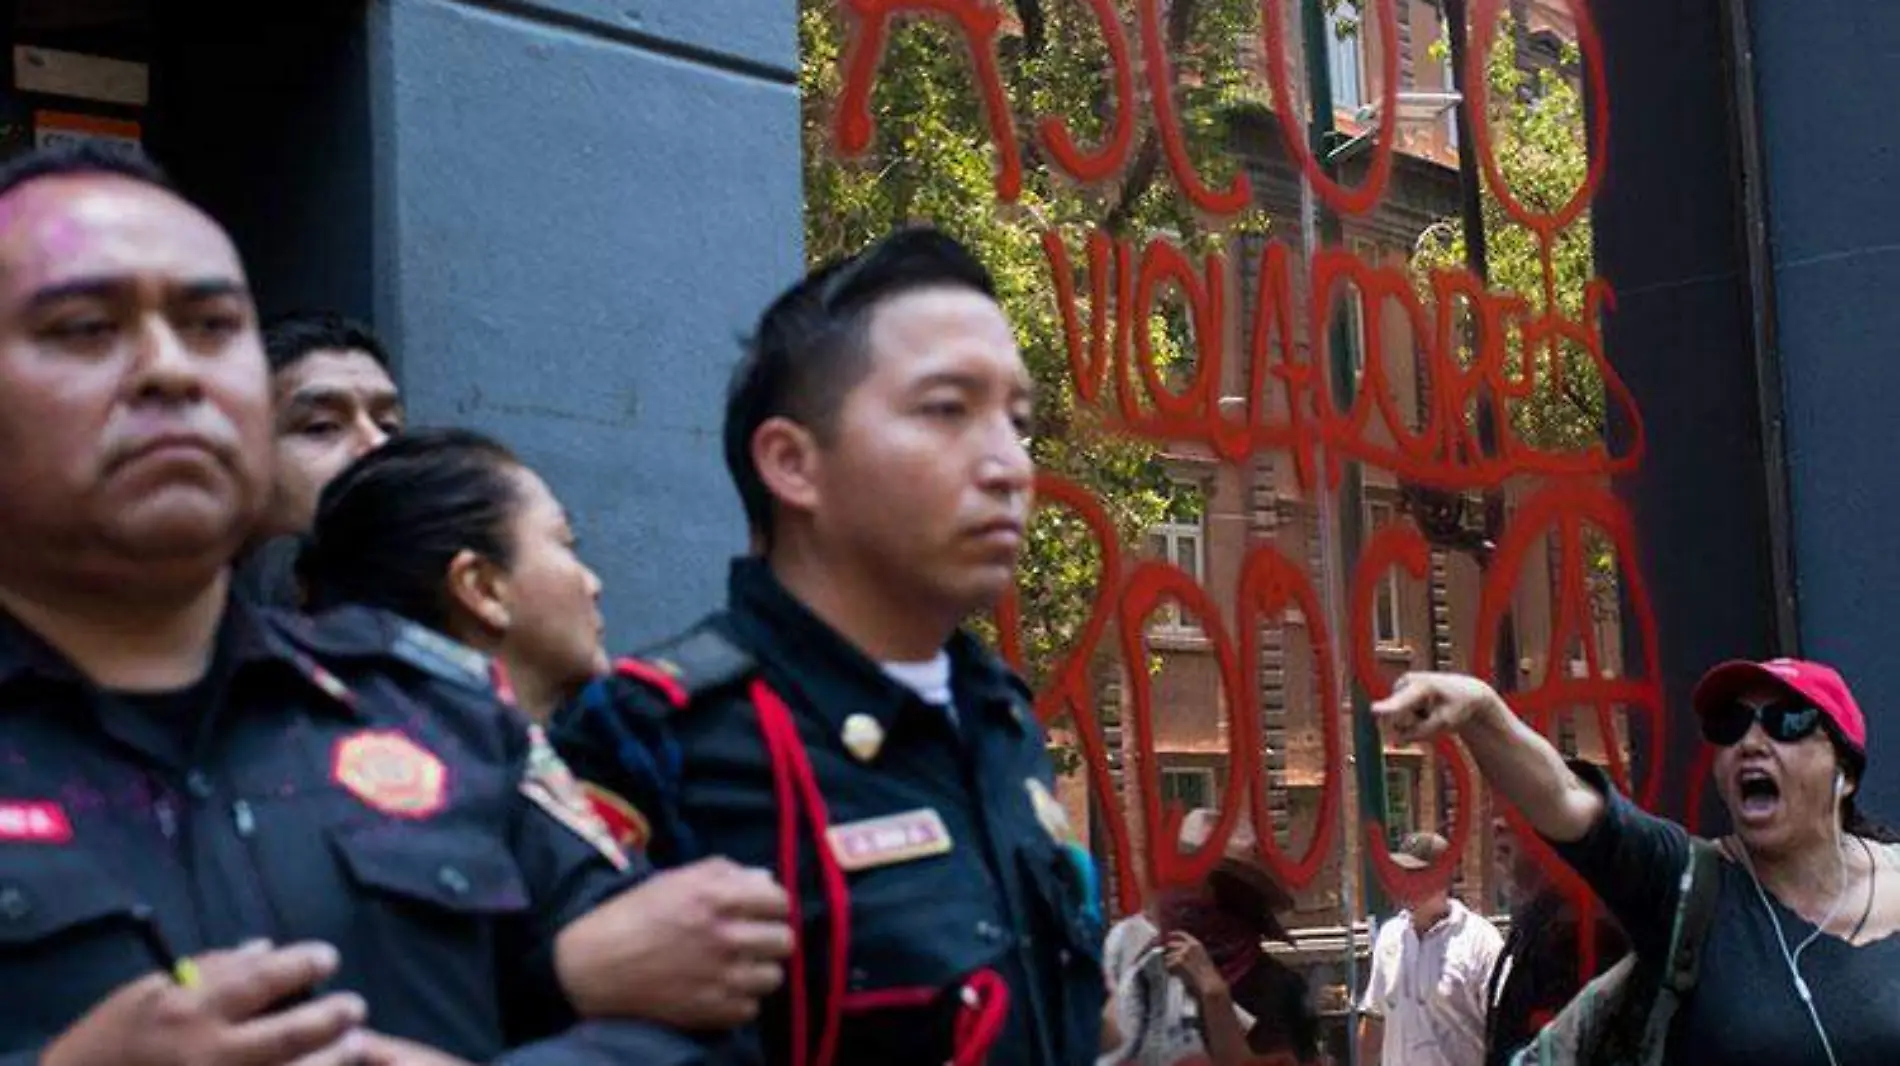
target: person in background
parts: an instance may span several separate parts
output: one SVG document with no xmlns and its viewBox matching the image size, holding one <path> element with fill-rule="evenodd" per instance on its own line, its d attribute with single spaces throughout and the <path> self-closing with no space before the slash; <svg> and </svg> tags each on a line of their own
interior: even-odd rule
<svg viewBox="0 0 1900 1066">
<path fill-rule="evenodd" d="M 467 429 L 424 430 L 400 437 L 349 465 L 323 492 L 297 567 L 312 614 L 349 603 L 380 608 L 421 623 L 502 663 L 518 707 L 538 724 L 607 668 L 599 578 L 581 559 L 568 515 L 545 482 L 501 443 Z"/>
<path fill-rule="evenodd" d="M 993 1066 L 1073 1066 L 1098 1053 L 1103 998 L 1098 883 L 1057 795 L 1044 733 L 1021 679 L 960 626 L 973 614 L 992 608 L 1013 582 L 1030 515 L 1035 471 L 1028 452 L 1033 385 L 989 274 L 965 247 L 933 229 L 901 231 L 796 283 L 765 311 L 729 392 L 724 427 L 727 460 L 762 554 L 734 561 L 725 608 L 649 654 L 617 662 L 615 674 L 558 714 L 550 735 L 575 772 L 653 818 L 656 862 L 716 853 L 775 868 L 794 893 L 800 947 L 763 1024 L 769 1062 L 850 1066 L 984 1061 Z"/>
<path fill-rule="evenodd" d="M 1900 852 L 1889 833 L 1864 818 L 1855 802 L 1868 765 L 1868 722 L 1841 673 L 1820 662 L 1779 659 L 1723 663 L 1707 673 L 1692 691 L 1691 704 L 1704 739 L 1715 748 L 1711 773 L 1734 832 L 1723 840 L 1713 919 L 1702 942 L 1698 981 L 1671 1020 L 1661 1061 L 1672 1066 L 1889 1066 L 1900 1044 L 1900 887 Z M 1660 966 L 1668 954 L 1694 839 L 1684 826 L 1639 810 L 1595 767 L 1567 760 L 1484 682 L 1456 674 L 1414 674 L 1403 678 L 1372 711 L 1403 743 L 1456 734 L 1484 777 L 1594 890 L 1617 918 L 1639 961 Z"/>
<path fill-rule="evenodd" d="M 301 535 L 311 528 L 321 490 L 351 462 L 401 432 L 406 416 L 385 346 L 368 327 L 332 312 L 296 312 L 270 321 L 264 332 L 265 353 L 270 367 L 274 417 L 274 471 L 272 492 L 258 527 L 253 532 L 237 570 L 238 589 L 255 603 L 293 609 L 302 602 L 293 572 Z"/>
<path fill-rule="evenodd" d="M 1468 909 L 1441 887 L 1406 901 L 1404 910 L 1381 925 L 1373 945 L 1366 988 L 1360 1006 L 1359 1063 L 1381 1066 L 1480 1066 L 1484 1058 L 1487 984 L 1502 947 L 1502 938 L 1492 923 Z M 1450 847 L 1444 836 L 1431 832 L 1408 834 L 1393 857 L 1395 864 L 1415 872 L 1428 869 L 1443 859 Z"/>
<path fill-rule="evenodd" d="M 1599 911 L 1593 915 L 1589 934 L 1594 938 L 1594 961 L 1586 972 L 1581 939 L 1581 916 L 1574 900 L 1553 883 L 1531 850 L 1520 841 L 1507 818 L 1493 819 L 1494 860 L 1511 909 L 1511 925 L 1487 988 L 1486 1066 L 1507 1066 L 1514 1051 L 1528 1043 L 1594 976 L 1615 964 L 1629 948 L 1614 920 Z"/>
<path fill-rule="evenodd" d="M 1175 1066 L 1186 1063 L 1233 1066 L 1259 1061 L 1317 1062 L 1319 1026 L 1303 977 L 1262 950 L 1265 940 L 1292 941 L 1276 915 L 1292 907 L 1293 901 L 1254 856 L 1258 840 L 1244 822 L 1229 838 L 1225 855 L 1202 885 L 1155 892 L 1146 911 L 1125 918 L 1109 931 L 1103 955 L 1112 997 L 1107 1017 L 1114 1037 L 1098 1066 Z M 1218 812 L 1204 808 L 1188 812 L 1181 826 L 1181 843 L 1187 851 L 1205 846 L 1218 822 Z"/>
<path fill-rule="evenodd" d="M 496 700 L 491 680 L 417 625 L 358 607 L 320 619 L 258 609 L 230 592 L 230 565 L 269 495 L 269 378 L 245 272 L 229 236 L 144 160 L 80 144 L 30 153 L 0 168 L 0 625 L 0 711 L 7 723 L 0 795 L 0 1062 L 12 1066 L 447 1066 L 467 1062 L 559 1066 L 611 1061 L 690 1066 L 744 1051 L 741 1039 L 650 1024 L 641 985 L 726 999 L 730 985 L 700 980 L 678 934 L 727 945 L 742 927 L 720 920 L 733 898 L 782 895 L 763 878 L 737 874 L 664 905 L 645 892 L 644 871 L 589 838 L 537 793 L 525 727 Z"/>
</svg>

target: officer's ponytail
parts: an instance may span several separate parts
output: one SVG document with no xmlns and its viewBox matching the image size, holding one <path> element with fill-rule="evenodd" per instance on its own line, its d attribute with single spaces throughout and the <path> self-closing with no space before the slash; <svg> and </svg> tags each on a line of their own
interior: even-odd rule
<svg viewBox="0 0 1900 1066">
<path fill-rule="evenodd" d="M 307 610 L 315 612 L 349 603 L 381 608 L 445 632 L 450 614 L 445 578 L 456 555 L 469 550 L 507 568 L 513 563 L 508 523 L 521 498 L 513 474 L 521 462 L 505 445 L 471 430 L 449 429 L 405 433 L 358 459 L 323 490 L 314 524 L 299 556 L 296 572 L 305 590 Z"/>
</svg>

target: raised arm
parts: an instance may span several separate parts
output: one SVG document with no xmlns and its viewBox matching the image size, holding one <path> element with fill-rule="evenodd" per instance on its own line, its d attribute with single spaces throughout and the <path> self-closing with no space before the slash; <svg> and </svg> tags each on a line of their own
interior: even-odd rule
<svg viewBox="0 0 1900 1066">
<path fill-rule="evenodd" d="M 1485 779 L 1523 814 L 1538 833 L 1553 842 L 1572 843 L 1582 840 L 1606 814 L 1605 798 L 1568 768 L 1559 752 L 1542 736 L 1517 717 L 1490 686 L 1474 678 L 1449 674 L 1417 673 L 1400 678 L 1391 696 L 1373 705 L 1373 714 L 1403 742 L 1421 741 L 1443 733 L 1454 733 L 1463 741 Z"/>
<path fill-rule="evenodd" d="M 1557 855 L 1577 871 L 1615 915 L 1639 955 L 1654 959 L 1667 950 L 1674 924 L 1682 874 L 1691 846 L 1688 832 L 1673 822 L 1645 813 L 1617 793 L 1603 773 L 1586 767 L 1580 777 L 1544 738 L 1518 719 L 1487 684 L 1463 676 L 1421 673 L 1402 678 L 1391 697 L 1376 704 L 1373 711 L 1403 740 L 1420 740 L 1447 732 L 1460 736 L 1487 782 L 1519 809 L 1539 834 L 1554 845 Z"/>
</svg>

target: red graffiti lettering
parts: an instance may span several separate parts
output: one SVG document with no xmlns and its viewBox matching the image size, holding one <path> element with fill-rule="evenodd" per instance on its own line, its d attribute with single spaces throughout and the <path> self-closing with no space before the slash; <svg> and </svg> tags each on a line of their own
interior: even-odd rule
<svg viewBox="0 0 1900 1066">
<path fill-rule="evenodd" d="M 1310 258 L 1306 331 L 1296 329 L 1293 311 L 1293 250 L 1270 241 L 1259 265 L 1248 363 L 1257 386 L 1246 398 L 1243 422 L 1222 410 L 1220 391 L 1226 357 L 1223 323 L 1229 311 L 1224 257 L 1210 253 L 1197 272 L 1166 238 L 1145 243 L 1130 287 L 1131 246 L 1098 232 L 1089 236 L 1090 307 L 1086 341 L 1069 252 L 1058 233 L 1043 235 L 1078 399 L 1100 410 L 1117 433 L 1159 443 L 1197 442 L 1230 462 L 1276 449 L 1293 452 L 1302 485 L 1310 486 L 1321 448 L 1329 452 L 1328 484 L 1336 484 L 1340 463 L 1353 460 L 1393 471 L 1405 479 L 1456 489 L 1497 487 L 1514 476 L 1589 477 L 1630 472 L 1641 460 L 1644 436 L 1633 398 L 1605 355 L 1594 320 L 1612 299 L 1607 283 L 1591 282 L 1582 320 L 1570 321 L 1555 309 L 1530 317 L 1520 296 L 1488 291 L 1466 271 L 1437 272 L 1432 279 L 1434 306 L 1428 308 L 1403 269 L 1372 265 L 1340 249 L 1321 249 Z M 1538 448 L 1511 431 L 1506 404 L 1528 398 L 1543 373 L 1529 353 L 1557 337 L 1588 353 L 1632 442 L 1620 455 L 1598 448 L 1574 453 Z M 1331 302 L 1348 281 L 1358 290 L 1366 326 L 1364 364 L 1356 394 L 1343 409 L 1328 382 Z M 1181 392 L 1170 389 L 1145 328 L 1164 288 L 1180 292 L 1194 325 L 1196 354 L 1193 380 Z M 1395 377 L 1384 320 L 1386 308 L 1397 308 L 1410 326 L 1406 357 L 1422 364 L 1432 402 L 1423 426 L 1414 431 L 1392 394 Z M 1496 455 L 1484 455 L 1465 412 L 1486 389 L 1502 430 Z M 1468 366 L 1461 362 L 1457 310 L 1468 307 L 1476 325 L 1477 349 Z M 1508 369 L 1513 328 L 1520 339 L 1517 368 Z M 1117 394 L 1108 406 L 1105 386 L 1113 383 Z M 1551 360 L 1552 373 L 1562 373 L 1560 360 Z"/>
<path fill-rule="evenodd" d="M 1285 143 L 1294 155 L 1305 176 L 1328 206 L 1345 215 L 1363 215 L 1378 205 L 1391 176 L 1396 145 L 1398 90 L 1399 85 L 1397 12 L 1395 0 L 1376 0 L 1376 15 L 1381 41 L 1381 95 L 1372 162 L 1362 185 L 1350 190 L 1332 179 L 1312 152 L 1296 112 L 1290 107 L 1275 107 Z M 1263 22 L 1270 90 L 1275 101 L 1296 99 L 1289 78 L 1285 32 L 1287 17 L 1285 0 L 1262 0 Z"/>
<path fill-rule="evenodd" d="M 1606 354 L 1600 322 L 1616 308 L 1609 282 L 1560 276 L 1557 248 L 1594 199 L 1609 155 L 1604 51 L 1586 3 L 1569 0 L 1590 96 L 1588 174 L 1560 203 L 1542 203 L 1508 185 L 1483 88 L 1474 90 L 1469 150 L 1504 215 L 1533 234 L 1537 278 L 1526 295 L 1492 289 L 1469 270 L 1441 270 L 1420 281 L 1402 265 L 1270 239 L 1239 263 L 1241 243 L 1193 256 L 1167 237 L 1050 227 L 1039 235 L 1074 401 L 1110 432 L 1204 462 L 1245 468 L 1263 456 L 1285 457 L 1300 494 L 1338 493 L 1349 463 L 1390 481 L 1517 502 L 1497 544 L 1475 551 L 1477 608 L 1457 621 L 1466 648 L 1491 650 L 1516 603 L 1549 592 L 1542 674 L 1509 700 L 1534 728 L 1554 733 L 1569 714 L 1594 722 L 1618 785 L 1653 808 L 1664 784 L 1656 771 L 1636 782 L 1618 739 L 1632 716 L 1643 726 L 1644 764 L 1660 768 L 1667 741 L 1655 617 L 1639 564 L 1633 519 L 1607 486 L 1641 464 L 1647 443 L 1637 402 Z M 1351 832 L 1340 819 L 1352 782 L 1341 711 L 1347 682 L 1375 699 L 1392 683 L 1374 632 L 1382 584 L 1433 581 L 1433 549 L 1419 529 L 1397 524 L 1373 533 L 1334 590 L 1268 539 L 1250 533 L 1216 578 L 1125 550 L 1109 507 L 1079 483 L 1045 471 L 1036 481 L 1040 504 L 1072 513 L 1097 549 L 1101 572 L 1078 633 L 1043 674 L 1036 712 L 1081 748 L 1098 850 L 1112 861 L 1114 904 L 1135 911 L 1145 890 L 1200 881 L 1224 849 L 1178 845 L 1183 808 L 1162 798 L 1150 621 L 1170 605 L 1197 619 L 1223 698 L 1227 747 L 1215 838 L 1224 844 L 1242 820 L 1273 829 L 1263 728 L 1263 636 L 1297 612 L 1311 656 L 1312 719 L 1322 752 L 1307 841 L 1284 845 L 1279 831 L 1257 831 L 1259 858 L 1292 890 L 1312 886 L 1337 850 L 1360 848 L 1378 882 L 1400 898 L 1450 883 L 1482 816 L 1476 773 L 1456 743 L 1441 740 L 1430 749 L 1453 812 L 1442 816 L 1452 848 L 1433 868 L 1413 872 L 1392 861 L 1382 820 L 1369 814 Z M 1015 23 L 999 0 L 841 0 L 850 24 L 832 136 L 841 155 L 865 153 L 875 134 L 872 99 L 892 25 L 903 17 L 937 17 L 958 31 L 983 108 L 999 204 L 1022 197 L 1025 154 L 1070 181 L 1104 190 L 1129 169 L 1136 129 L 1147 128 L 1183 205 L 1213 228 L 1251 208 L 1269 179 L 1244 167 L 1212 185 L 1190 152 L 1177 71 L 1158 0 L 1081 0 L 1107 54 L 1101 131 L 1094 144 L 1078 144 L 1070 116 L 1042 115 L 1019 124 L 998 68 L 999 39 Z M 1362 21 L 1377 58 L 1378 111 L 1364 172 L 1349 184 L 1311 146 L 1295 81 L 1289 0 L 1260 0 L 1264 76 L 1287 157 L 1326 208 L 1351 220 L 1381 209 L 1399 156 L 1400 26 L 1398 0 L 1376 0 Z M 1601 381 L 1607 421 L 1619 428 L 1618 442 L 1567 448 L 1528 439 L 1513 416 L 1583 366 Z M 1601 545 L 1612 551 L 1629 664 L 1612 671 L 1591 612 Z M 1122 795 L 1120 757 L 1105 737 L 1095 675 L 1112 660 L 1125 678 L 1122 711 L 1135 755 Z M 1475 0 L 1465 84 L 1484 87 L 1503 0 Z M 1503 813 L 1592 929 L 1594 900 L 1513 810 Z M 1332 325 L 1342 313 L 1363 324 L 1352 385 L 1335 382 Z M 1020 666 L 1024 655 L 1021 596 L 1012 593 L 996 615 L 1004 655 Z M 1153 331 L 1158 320 L 1189 326 L 1191 361 L 1174 362 Z M 1336 649 L 1326 602 L 1344 594 L 1344 645 Z M 1698 809 L 1706 762 L 1689 783 L 1691 818 Z M 1581 942 L 1585 974 L 1597 968 L 1595 940 Z M 1489 675 L 1492 655 L 1470 654 L 1471 668 Z"/>
<path fill-rule="evenodd" d="M 1000 201 L 1013 202 L 1021 193 L 1022 165 L 1012 115 L 996 62 L 995 39 L 1002 22 L 999 11 L 980 0 L 843 0 L 852 15 L 851 31 L 844 59 L 846 76 L 835 119 L 835 142 L 842 153 L 853 157 L 868 149 L 873 131 L 869 100 L 889 32 L 889 23 L 901 14 L 937 14 L 947 19 L 962 32 L 982 94 L 992 142 L 998 151 L 997 195 Z"/>
<path fill-rule="evenodd" d="M 1135 86 L 1126 33 L 1110 0 L 1086 0 L 1098 19 L 1109 54 L 1114 90 L 1114 117 L 1109 126 L 1109 133 L 1099 151 L 1085 154 L 1076 147 L 1065 123 L 1056 117 L 1045 117 L 1038 127 L 1044 145 L 1056 165 L 1078 182 L 1091 184 L 1108 179 L 1124 166 L 1130 149 L 1135 125 Z"/>
</svg>

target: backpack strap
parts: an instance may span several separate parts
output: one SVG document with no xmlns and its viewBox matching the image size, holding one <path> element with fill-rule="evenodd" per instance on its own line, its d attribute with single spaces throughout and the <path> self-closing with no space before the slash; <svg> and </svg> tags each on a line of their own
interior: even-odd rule
<svg viewBox="0 0 1900 1066">
<path fill-rule="evenodd" d="M 1670 960 L 1664 979 L 1665 986 L 1680 996 L 1692 990 L 1697 982 L 1703 954 L 1702 949 L 1713 920 L 1721 877 L 1721 854 L 1717 846 L 1698 837 L 1691 837 L 1689 859 L 1685 867 L 1671 941 Z"/>
<path fill-rule="evenodd" d="M 1721 877 L 1721 851 L 1716 844 L 1691 835 L 1688 857 L 1683 871 L 1666 965 L 1662 970 L 1644 1028 L 1638 1063 L 1660 1063 L 1667 1047 L 1668 1036 L 1682 999 L 1692 991 L 1698 980 L 1707 933 L 1712 925 Z"/>
</svg>

